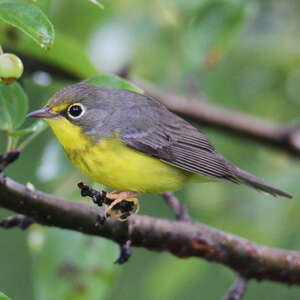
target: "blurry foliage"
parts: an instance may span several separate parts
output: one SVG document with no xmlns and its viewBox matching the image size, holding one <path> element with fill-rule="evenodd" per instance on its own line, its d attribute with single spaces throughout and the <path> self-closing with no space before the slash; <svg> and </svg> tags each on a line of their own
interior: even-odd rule
<svg viewBox="0 0 300 300">
<path fill-rule="evenodd" d="M 205 94 L 211 102 L 229 108 L 254 114 L 270 120 L 287 123 L 299 117 L 300 47 L 296 37 L 300 29 L 300 2 L 295 0 L 184 0 L 160 0 L 100 1 L 104 7 L 103 11 L 89 1 L 81 0 L 0 0 L 0 19 L 7 22 L 0 23 L 0 43 L 5 51 L 16 53 L 24 60 L 25 72 L 21 81 L 10 86 L 1 86 L 1 95 L 14 89 L 18 106 L 7 103 L 1 98 L 0 128 L 4 130 L 3 121 L 7 116 L 3 108 L 16 110 L 9 131 L 19 139 L 18 145 L 22 145 L 33 132 L 31 120 L 23 120 L 27 111 L 41 107 L 55 91 L 73 82 L 96 76 L 98 84 L 132 89 L 129 83 L 103 74 L 117 72 L 129 65 L 132 74 L 153 82 L 164 89 L 186 95 Z M 134 254 L 129 263 L 121 267 L 113 264 L 117 254 L 117 246 L 110 241 L 57 229 L 34 226 L 26 233 L 15 231 L 1 231 L 0 265 L 1 263 L 0 290 L 11 296 L 13 300 L 49 300 L 150 299 L 179 300 L 200 295 L 204 299 L 220 299 L 234 277 L 228 269 L 195 258 L 186 260 L 177 258 L 165 253 L 154 253 L 141 249 L 134 249 Z M 211 138 L 220 152 L 240 166 L 268 180 L 295 195 L 294 200 L 275 199 L 235 185 L 225 184 L 190 185 L 176 194 L 188 207 L 194 219 L 258 242 L 273 246 L 299 250 L 300 200 L 297 193 L 299 172 L 298 162 L 282 153 L 260 147 L 252 142 L 202 128 Z M 45 191 L 74 199 L 80 199 L 76 186 L 76 181 L 85 180 L 67 161 L 57 142 L 49 131 L 45 131 L 25 148 L 20 159 L 7 170 L 8 175 L 24 183 L 28 182 Z M 272 283 L 258 283 L 252 282 L 244 299 L 300 299 L 300 289 Z M 29 5 L 39 17 L 32 19 L 33 33 L 18 18 L 21 12 L 15 14 L 15 22 L 5 20 L 9 11 L 1 10 L 2 6 L 22 5 Z M 171 218 L 172 214 L 159 197 L 145 195 L 142 199 L 142 213 Z M 46 41 L 39 41 L 39 29 L 46 33 Z M 52 31 L 50 22 L 55 26 L 55 40 Z M 0 148 L 3 153 L 6 143 L 2 142 Z M 45 43 L 49 51 L 41 48 Z M 3 211 L 1 217 L 10 214 Z M 2 130 L 0 140 L 5 137 Z"/>
<path fill-rule="evenodd" d="M 109 75 L 97 75 L 99 76 L 95 76 L 90 79 L 86 80 L 85 82 L 90 84 L 97 85 L 110 88 L 124 89 L 133 91 L 139 93 L 143 93 L 143 90 L 137 87 L 133 84 L 128 81 L 121 78 L 117 76 Z"/>
<path fill-rule="evenodd" d="M 4 294 L 0 292 L 0 300 L 9 300 L 11 299 Z"/>
</svg>

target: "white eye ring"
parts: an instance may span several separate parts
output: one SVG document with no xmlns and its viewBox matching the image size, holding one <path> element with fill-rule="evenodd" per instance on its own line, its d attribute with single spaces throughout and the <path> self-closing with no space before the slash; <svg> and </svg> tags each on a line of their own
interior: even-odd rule
<svg viewBox="0 0 300 300">
<path fill-rule="evenodd" d="M 85 107 L 80 103 L 75 103 L 69 106 L 67 111 L 68 115 L 71 119 L 79 119 L 85 112 Z"/>
</svg>

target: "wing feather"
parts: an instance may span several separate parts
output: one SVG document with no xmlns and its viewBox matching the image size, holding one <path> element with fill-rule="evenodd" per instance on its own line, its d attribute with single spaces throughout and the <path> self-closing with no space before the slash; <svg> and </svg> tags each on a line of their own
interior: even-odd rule
<svg viewBox="0 0 300 300">
<path fill-rule="evenodd" d="M 141 130 L 131 128 L 123 133 L 121 138 L 127 145 L 137 150 L 157 158 L 164 162 L 190 172 L 239 183 L 240 181 L 235 175 L 230 163 L 225 160 L 221 155 L 217 153 L 207 137 L 187 122 L 172 114 L 172 124 L 160 122 L 159 126 L 154 126 Z"/>
</svg>

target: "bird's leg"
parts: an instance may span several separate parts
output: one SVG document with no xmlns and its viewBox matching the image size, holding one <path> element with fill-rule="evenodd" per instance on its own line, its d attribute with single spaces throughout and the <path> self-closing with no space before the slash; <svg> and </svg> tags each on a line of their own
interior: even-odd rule
<svg viewBox="0 0 300 300">
<path fill-rule="evenodd" d="M 77 184 L 81 191 L 81 195 L 84 197 L 88 196 L 88 197 L 92 198 L 93 202 L 99 206 L 105 206 L 105 211 L 104 215 L 100 214 L 97 218 L 97 224 L 103 225 L 107 217 L 111 217 L 117 219 L 121 221 L 126 221 L 131 214 L 138 212 L 139 208 L 139 203 L 137 198 L 133 198 L 139 194 L 135 192 L 116 192 L 108 193 L 104 191 L 100 191 L 100 192 L 96 190 L 91 188 L 87 185 L 82 182 Z"/>
<path fill-rule="evenodd" d="M 137 198 L 134 197 L 138 195 L 138 193 L 134 192 L 114 192 L 110 193 L 107 193 L 105 197 L 113 201 L 106 207 L 105 212 L 106 217 L 111 217 L 115 219 L 119 219 L 120 221 L 124 221 L 128 219 L 129 216 L 133 213 L 137 213 L 139 209 L 139 203 Z"/>
</svg>

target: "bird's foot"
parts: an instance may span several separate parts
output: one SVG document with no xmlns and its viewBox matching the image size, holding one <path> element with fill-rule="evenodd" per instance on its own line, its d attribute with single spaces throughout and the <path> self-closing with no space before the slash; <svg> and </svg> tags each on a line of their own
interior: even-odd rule
<svg viewBox="0 0 300 300">
<path fill-rule="evenodd" d="M 113 193 L 108 193 L 104 196 L 112 202 L 107 206 L 105 210 L 105 214 L 106 218 L 110 217 L 122 221 L 126 221 L 131 214 L 136 213 L 138 212 L 139 208 L 139 202 L 137 198 L 134 197 L 138 194 L 135 192 L 111 192 Z"/>
<path fill-rule="evenodd" d="M 104 215 L 102 214 L 97 217 L 97 221 L 96 225 L 99 226 L 104 224 L 107 218 L 111 217 L 111 218 L 120 220 L 125 222 L 132 213 L 137 213 L 139 209 L 139 200 L 134 196 L 138 196 L 136 192 L 116 192 L 108 193 L 104 191 L 98 191 L 91 188 L 87 185 L 82 182 L 77 184 L 81 191 L 81 196 L 88 197 L 92 198 L 93 202 L 99 206 L 104 206 L 105 210 Z"/>
</svg>

